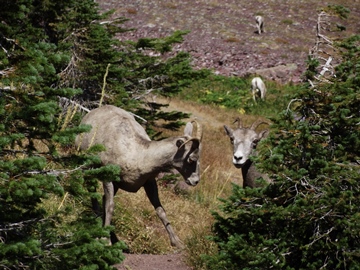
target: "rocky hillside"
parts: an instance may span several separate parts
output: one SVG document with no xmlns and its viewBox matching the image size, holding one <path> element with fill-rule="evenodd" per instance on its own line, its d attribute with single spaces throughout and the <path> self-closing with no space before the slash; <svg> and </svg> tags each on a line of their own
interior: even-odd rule
<svg viewBox="0 0 360 270">
<path fill-rule="evenodd" d="M 354 33 L 360 34 L 360 0 L 338 0 L 328 1 L 306 0 L 270 0 L 266 1 L 260 0 L 249 1 L 237 0 L 186 0 L 180 1 L 170 0 L 166 1 L 152 0 L 97 0 L 101 8 L 105 11 L 111 9 L 115 10 L 114 17 L 122 16 L 129 19 L 124 26 L 137 29 L 135 31 L 122 35 L 120 39 L 137 39 L 141 37 L 162 37 L 168 35 L 176 30 L 187 30 L 191 32 L 185 37 L 185 42 L 176 46 L 175 50 L 184 50 L 190 52 L 193 57 L 193 66 L 201 68 L 203 67 L 213 69 L 217 74 L 241 76 L 251 73 L 257 73 L 270 79 L 285 82 L 299 82 L 306 66 L 305 62 L 310 48 L 314 45 L 316 37 L 316 25 L 318 17 L 318 11 L 330 4 L 342 4 L 350 9 L 350 15 L 347 21 L 339 20 L 338 26 L 346 25 L 346 31 L 331 30 L 337 36 L 344 36 Z M 265 19 L 265 33 L 261 35 L 256 33 L 255 15 L 262 15 Z"/>
</svg>

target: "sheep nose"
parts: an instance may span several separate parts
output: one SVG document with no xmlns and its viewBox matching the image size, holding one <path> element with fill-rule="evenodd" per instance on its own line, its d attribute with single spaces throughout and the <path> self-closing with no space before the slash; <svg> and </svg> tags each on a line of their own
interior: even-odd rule
<svg viewBox="0 0 360 270">
<path fill-rule="evenodd" d="M 195 186 L 199 183 L 200 180 L 200 176 L 197 174 L 194 175 L 193 173 L 193 175 L 186 179 L 185 181 L 188 185 Z"/>
<path fill-rule="evenodd" d="M 243 156 L 238 156 L 234 155 L 234 160 L 239 161 L 243 159 Z"/>
<path fill-rule="evenodd" d="M 199 180 L 189 180 L 185 181 L 186 183 L 187 184 L 191 186 L 196 186 L 199 182 Z"/>
</svg>

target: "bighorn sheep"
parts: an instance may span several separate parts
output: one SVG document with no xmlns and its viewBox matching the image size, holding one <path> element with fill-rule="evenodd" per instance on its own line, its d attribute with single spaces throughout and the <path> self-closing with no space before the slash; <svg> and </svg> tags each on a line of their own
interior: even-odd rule
<svg viewBox="0 0 360 270">
<path fill-rule="evenodd" d="M 260 34 L 265 31 L 263 30 L 264 24 L 264 19 L 263 17 L 258 15 L 259 16 L 255 16 L 255 17 L 256 24 L 258 31 L 259 36 Z"/>
<path fill-rule="evenodd" d="M 99 154 L 103 164 L 115 164 L 120 166 L 121 170 L 119 182 L 103 182 L 104 191 L 103 204 L 103 225 L 106 226 L 110 225 L 111 220 L 114 208 L 114 197 L 119 188 L 126 191 L 135 193 L 142 187 L 144 187 L 146 194 L 166 229 L 169 235 L 171 244 L 179 248 L 183 248 L 183 244 L 173 230 L 167 218 L 165 211 L 162 206 L 158 194 L 158 189 L 155 177 L 162 171 L 167 171 L 174 168 L 182 175 L 188 185 L 195 186 L 200 181 L 200 164 L 199 160 L 200 156 L 202 135 L 201 126 L 197 124 L 197 132 L 196 136 L 192 136 L 193 128 L 193 124 L 188 122 L 185 128 L 183 136 L 172 137 L 157 141 L 152 141 L 143 128 L 134 118 L 131 114 L 124 110 L 114 106 L 106 105 L 90 111 L 83 119 L 81 123 L 92 126 L 92 130 L 88 133 L 84 133 L 77 136 L 76 143 L 82 149 L 87 149 L 93 144 L 103 144 L 107 149 Z"/>
<path fill-rule="evenodd" d="M 266 137 L 268 131 L 266 130 L 259 132 L 254 131 L 259 125 L 268 123 L 264 122 L 259 122 L 257 121 L 252 124 L 250 128 L 242 127 L 241 119 L 237 118 L 234 123 L 238 121 L 238 127 L 234 130 L 226 125 L 224 127 L 226 134 L 230 137 L 230 141 L 233 147 L 233 156 L 232 161 L 236 168 L 241 168 L 242 172 L 243 180 L 243 186 L 252 188 L 257 186 L 255 180 L 262 177 L 266 182 L 270 183 L 271 181 L 269 177 L 265 174 L 260 173 L 255 167 L 254 163 L 250 159 L 251 155 L 255 156 L 256 152 L 255 150 L 258 143 L 262 138 Z"/>
<path fill-rule="evenodd" d="M 256 97 L 259 97 L 263 100 L 265 100 L 266 94 L 267 89 L 266 88 L 265 84 L 261 78 L 259 77 L 254 77 L 251 82 L 251 88 L 253 99 L 256 103 Z"/>
</svg>

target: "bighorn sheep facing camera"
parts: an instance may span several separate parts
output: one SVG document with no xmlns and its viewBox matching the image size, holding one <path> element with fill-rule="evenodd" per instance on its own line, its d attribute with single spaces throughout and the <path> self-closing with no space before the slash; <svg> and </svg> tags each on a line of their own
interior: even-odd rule
<svg viewBox="0 0 360 270">
<path fill-rule="evenodd" d="M 142 126 L 137 122 L 131 114 L 124 110 L 114 106 L 106 105 L 91 111 L 84 117 L 81 123 L 92 126 L 92 130 L 88 133 L 84 133 L 77 136 L 76 143 L 81 149 L 86 150 L 93 144 L 102 144 L 107 149 L 99 154 L 103 164 L 114 164 L 119 165 L 121 169 L 119 182 L 103 181 L 104 192 L 103 203 L 103 225 L 106 226 L 110 225 L 114 208 L 114 197 L 118 189 L 136 193 L 143 186 L 146 193 L 158 216 L 168 232 L 171 244 L 179 248 L 183 248 L 183 245 L 171 226 L 159 199 L 157 184 L 155 178 L 160 171 L 167 171 L 174 168 L 182 175 L 188 185 L 195 186 L 200 181 L 200 173 L 199 162 L 201 147 L 201 143 L 202 133 L 201 128 L 198 124 L 196 137 L 192 135 L 193 129 L 193 123 L 187 123 L 183 136 L 172 137 L 157 141 L 152 141 L 147 134 Z"/>
<path fill-rule="evenodd" d="M 267 89 L 266 88 L 265 84 L 261 78 L 259 77 L 254 77 L 251 82 L 251 88 L 253 99 L 256 103 L 256 98 L 259 97 L 263 100 L 265 100 L 266 94 Z"/>
<path fill-rule="evenodd" d="M 264 24 L 264 19 L 263 17 L 258 15 L 259 16 L 255 16 L 255 17 L 256 24 L 258 31 L 259 36 L 260 34 L 265 31 L 263 30 Z"/>
<path fill-rule="evenodd" d="M 255 167 L 253 161 L 249 158 L 256 155 L 256 147 L 258 143 L 262 138 L 266 137 L 268 130 L 264 130 L 258 133 L 255 130 L 260 124 L 269 124 L 265 122 L 259 122 L 257 121 L 252 124 L 250 128 L 242 127 L 241 119 L 237 118 L 234 123 L 238 121 L 238 127 L 234 130 L 224 124 L 224 128 L 226 133 L 230 138 L 231 143 L 233 148 L 233 155 L 232 162 L 236 168 L 241 168 L 242 172 L 243 180 L 243 186 L 252 188 L 257 186 L 255 180 L 262 177 L 266 182 L 270 183 L 271 181 L 269 177 L 265 174 L 260 173 Z"/>
</svg>

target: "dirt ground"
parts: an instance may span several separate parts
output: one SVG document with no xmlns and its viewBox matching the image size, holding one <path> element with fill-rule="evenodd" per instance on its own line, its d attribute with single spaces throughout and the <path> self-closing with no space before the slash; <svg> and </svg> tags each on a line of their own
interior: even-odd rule
<svg viewBox="0 0 360 270">
<path fill-rule="evenodd" d="M 181 253 L 176 253 L 172 254 L 159 255 L 143 254 L 125 254 L 126 258 L 121 265 L 117 265 L 117 269 L 122 270 L 181 270 L 189 270 L 193 269 L 185 264 L 184 259 L 184 255 Z"/>
<path fill-rule="evenodd" d="M 309 0 L 290 0 L 286 1 L 274 0 L 265 1 L 261 0 L 246 1 L 240 0 L 185 0 L 181 1 L 171 0 L 166 1 L 150 0 L 96 0 L 102 10 L 106 11 L 112 9 L 116 10 L 113 17 L 125 17 L 129 19 L 123 26 L 137 30 L 122 34 L 118 39 L 129 40 L 136 40 L 142 37 L 165 37 L 177 30 L 191 30 L 186 36 L 184 42 L 175 46 L 174 51 L 186 51 L 191 54 L 194 68 L 206 68 L 213 69 L 214 73 L 229 76 L 243 76 L 258 73 L 262 70 L 287 65 L 292 65 L 293 69 L 274 73 L 270 73 L 266 79 L 286 83 L 290 82 L 297 83 L 302 80 L 302 75 L 306 68 L 306 60 L 310 49 L 314 46 L 316 38 L 316 25 L 320 8 L 326 7 L 330 4 L 342 4 L 349 8 L 351 12 L 347 22 L 339 20 L 338 25 L 346 25 L 346 31 L 341 32 L 334 29 L 333 34 L 341 36 L 348 36 L 352 33 L 360 34 L 360 0 L 331 0 L 327 1 Z M 117 269 L 138 270 L 191 270 L 184 261 L 185 253 L 173 253 L 164 255 L 134 254 L 126 254 L 126 260 L 120 265 L 116 265 Z M 255 15 L 263 15 L 265 22 L 265 33 L 260 35 L 256 32 Z M 217 123 L 215 119 L 201 119 L 210 123 Z M 202 113 L 197 117 L 206 117 Z"/>
</svg>

